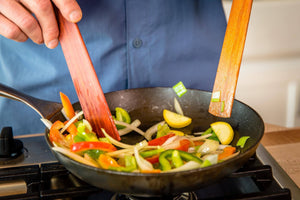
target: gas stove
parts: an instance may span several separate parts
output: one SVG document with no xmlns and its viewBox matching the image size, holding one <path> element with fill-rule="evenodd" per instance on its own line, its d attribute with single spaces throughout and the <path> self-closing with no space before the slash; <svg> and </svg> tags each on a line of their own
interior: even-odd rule
<svg viewBox="0 0 300 200">
<path fill-rule="evenodd" d="M 274 177 L 271 165 L 264 165 L 259 156 L 262 147 L 258 148 L 257 154 L 250 158 L 246 164 L 236 172 L 217 182 L 209 185 L 196 191 L 184 193 L 177 196 L 171 197 L 142 198 L 129 195 L 118 194 L 91 186 L 75 177 L 60 164 L 52 154 L 46 142 L 43 134 L 34 134 L 11 139 L 9 140 L 17 144 L 15 148 L 8 153 L 0 146 L 0 199 L 22 199 L 26 200 L 43 199 L 85 199 L 122 200 L 155 199 L 191 200 L 198 199 L 210 200 L 217 199 L 237 199 L 241 200 L 245 199 L 276 200 L 291 200 L 291 193 L 290 189 L 282 188 Z M 12 155 L 13 159 L 9 159 L 2 155 L 3 152 Z M 0 143 L 3 147 L 3 138 L 0 138 Z M 23 150 L 18 154 L 18 148 Z"/>
</svg>

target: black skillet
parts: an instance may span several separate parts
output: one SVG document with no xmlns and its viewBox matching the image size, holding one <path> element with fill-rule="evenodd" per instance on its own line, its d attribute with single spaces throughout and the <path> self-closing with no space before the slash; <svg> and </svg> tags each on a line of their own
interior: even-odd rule
<svg viewBox="0 0 300 200">
<path fill-rule="evenodd" d="M 191 125 L 182 130 L 186 133 L 198 132 L 206 130 L 212 122 L 221 120 L 230 123 L 235 131 L 235 136 L 231 145 L 235 145 L 239 137 L 244 136 L 251 136 L 239 155 L 231 159 L 215 165 L 205 168 L 198 169 L 180 172 L 153 174 L 130 173 L 99 169 L 82 164 L 54 151 L 53 152 L 56 157 L 70 172 L 91 185 L 114 192 L 139 196 L 153 196 L 174 195 L 184 192 L 192 191 L 217 181 L 237 170 L 254 154 L 263 135 L 264 131 L 264 124 L 262 118 L 251 108 L 242 102 L 235 100 L 233 107 L 231 118 L 219 118 L 208 113 L 208 109 L 211 96 L 210 92 L 195 90 L 189 90 L 186 94 L 178 99 L 185 115 L 191 117 L 193 120 Z M 143 88 L 139 89 L 131 89 L 108 93 L 105 96 L 112 112 L 116 106 L 127 109 L 133 119 L 138 119 L 142 122 L 141 129 L 145 130 L 154 124 L 163 120 L 162 113 L 163 109 L 174 110 L 173 103 L 176 96 L 172 88 Z M 60 112 L 61 105 L 41 100 L 37 100 L 5 86 L 0 84 L 0 95 L 21 101 L 32 107 L 43 116 L 47 117 L 53 122 L 56 120 L 64 120 L 63 116 Z M 131 133 L 123 137 L 121 141 L 133 144 L 142 140 L 144 138 L 135 133 Z M 48 137 L 48 130 L 46 130 L 45 135 L 46 140 L 50 148 L 52 147 Z M 74 108 L 80 109 L 79 103 L 75 103 Z"/>
</svg>

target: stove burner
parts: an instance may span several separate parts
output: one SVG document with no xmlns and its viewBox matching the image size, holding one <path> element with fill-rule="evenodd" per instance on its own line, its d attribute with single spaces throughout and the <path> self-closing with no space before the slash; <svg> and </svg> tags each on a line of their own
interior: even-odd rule
<svg viewBox="0 0 300 200">
<path fill-rule="evenodd" d="M 9 164 L 11 164 L 19 161 L 16 160 L 20 160 L 25 159 L 20 155 L 23 155 L 23 143 L 19 140 L 13 138 L 13 134 L 12 129 L 11 127 L 4 127 L 1 132 L 0 135 L 0 165 Z"/>
<path fill-rule="evenodd" d="M 137 197 L 130 195 L 116 194 L 110 199 L 113 200 L 197 200 L 197 195 L 193 192 L 184 192 L 186 193 L 182 193 L 176 196 L 170 197 Z"/>
</svg>

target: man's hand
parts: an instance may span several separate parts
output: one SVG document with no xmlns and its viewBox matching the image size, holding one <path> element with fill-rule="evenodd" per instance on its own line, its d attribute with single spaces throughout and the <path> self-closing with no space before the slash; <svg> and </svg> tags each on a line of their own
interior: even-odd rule
<svg viewBox="0 0 300 200">
<path fill-rule="evenodd" d="M 34 42 L 38 44 L 45 43 L 46 46 L 51 49 L 55 48 L 58 44 L 59 29 L 54 10 L 52 3 L 58 8 L 64 17 L 68 20 L 72 22 L 79 22 L 82 16 L 82 12 L 76 0 L 0 0 L 0 35 L 5 37 L 19 42 L 23 42 L 30 38 Z"/>
</svg>

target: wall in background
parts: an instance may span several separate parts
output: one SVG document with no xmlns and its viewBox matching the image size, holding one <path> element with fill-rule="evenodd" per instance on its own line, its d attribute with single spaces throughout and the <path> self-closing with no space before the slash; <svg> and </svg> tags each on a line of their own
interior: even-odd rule
<svg viewBox="0 0 300 200">
<path fill-rule="evenodd" d="M 240 100 L 256 110 L 261 115 L 265 122 L 288 127 L 300 126 L 300 11 L 300 0 L 254 0 L 250 20 L 243 58 L 238 83 L 236 95 L 236 99 Z M 224 9 L 228 18 L 231 5 L 231 0 L 223 0 Z"/>
</svg>

